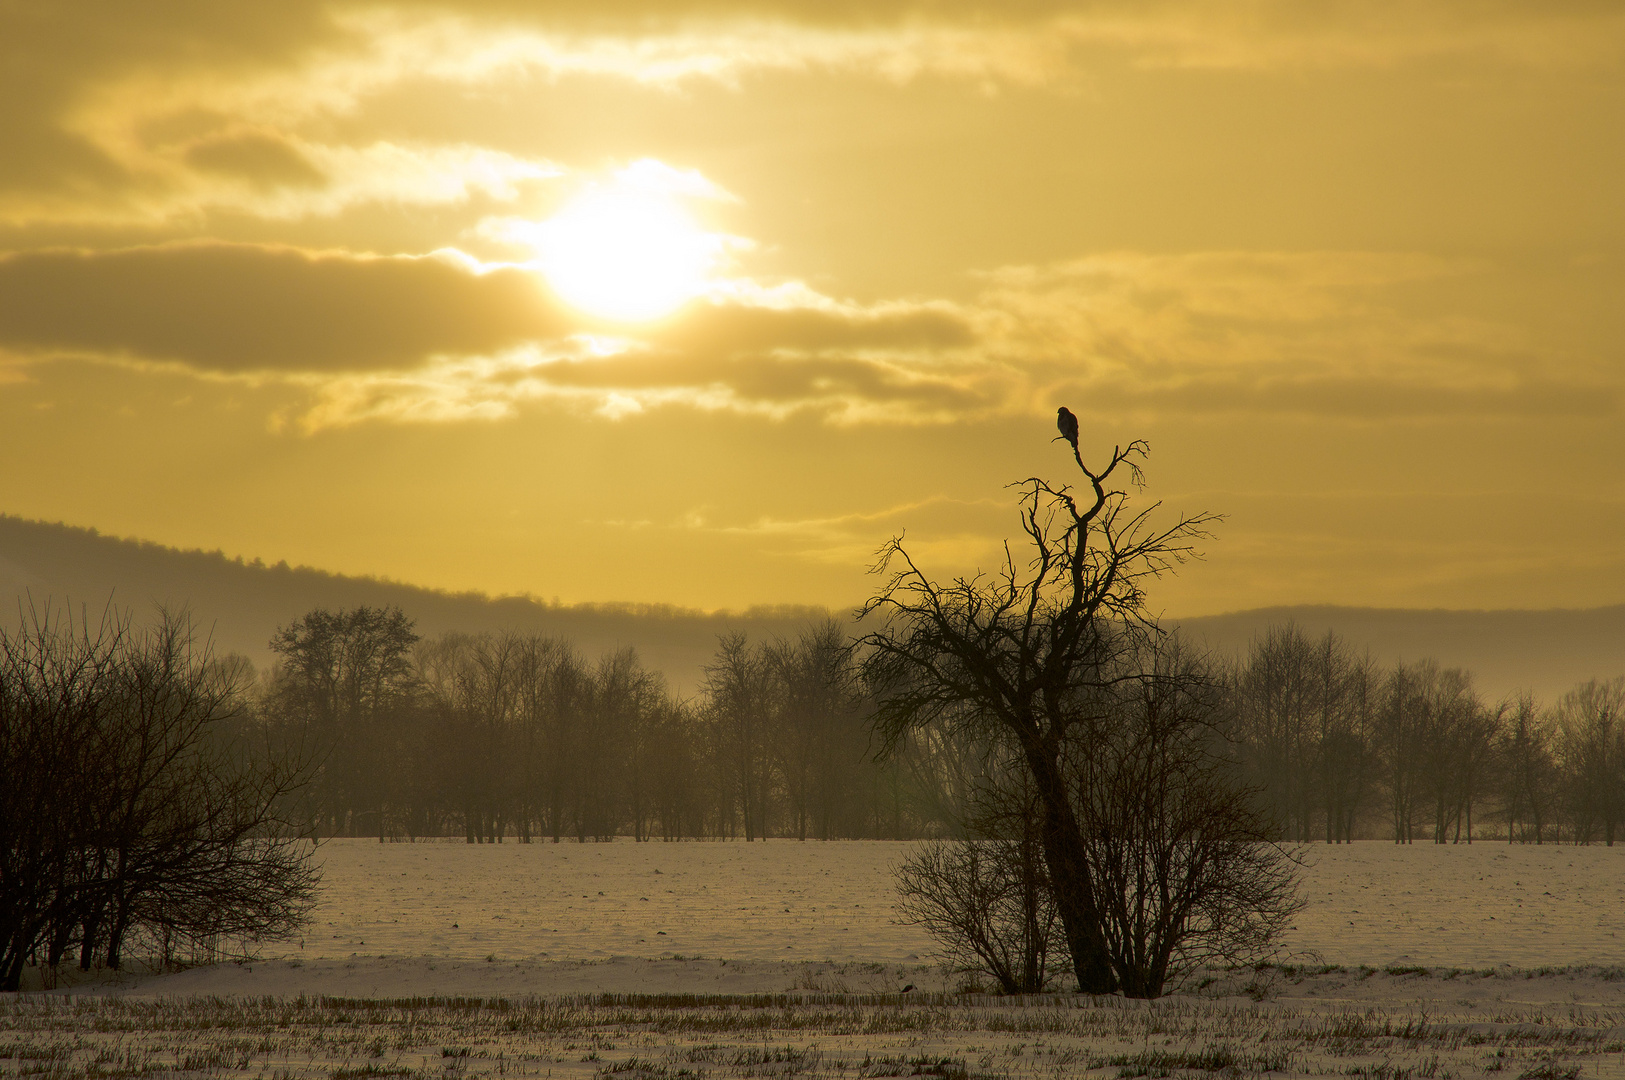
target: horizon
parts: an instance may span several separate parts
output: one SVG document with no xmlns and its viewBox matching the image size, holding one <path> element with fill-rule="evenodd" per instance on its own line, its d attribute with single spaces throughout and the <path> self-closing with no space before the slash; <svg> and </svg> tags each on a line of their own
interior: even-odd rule
<svg viewBox="0 0 1625 1080">
<path fill-rule="evenodd" d="M 757 641 L 790 639 L 823 616 L 849 624 L 855 608 L 785 605 L 715 610 L 631 602 L 557 603 L 546 597 L 444 591 L 408 582 L 228 556 L 224 551 L 185 550 L 60 523 L 43 523 L 0 513 L 0 595 L 18 604 L 90 597 L 135 611 L 154 603 L 185 606 L 207 626 L 216 649 L 245 656 L 261 668 L 272 663 L 265 642 L 272 631 L 316 609 L 399 606 L 429 639 L 447 632 L 514 631 L 567 639 L 588 656 L 629 646 L 678 693 L 698 692 L 704 667 L 713 662 L 719 632 L 741 630 Z M 1441 609 L 1295 605 L 1247 609 L 1199 616 L 1161 615 L 1162 624 L 1182 627 L 1217 655 L 1242 658 L 1271 628 L 1291 624 L 1316 638 L 1328 631 L 1385 664 L 1431 657 L 1445 667 L 1468 670 L 1485 701 L 1509 699 L 1524 691 L 1551 703 L 1587 680 L 1620 676 L 1625 648 L 1625 605 L 1546 609 Z"/>
<path fill-rule="evenodd" d="M 568 600 L 531 593 L 493 593 L 477 589 L 452 589 L 366 572 L 353 573 L 279 559 L 272 563 L 266 556 L 229 553 L 219 548 L 177 547 L 146 538 L 106 533 L 94 526 L 27 518 L 0 511 L 0 523 L 9 519 L 24 525 L 57 528 L 83 533 L 88 537 L 184 556 L 201 556 L 244 568 L 308 573 L 330 578 L 402 588 L 451 599 L 474 599 L 486 602 L 523 601 L 549 609 L 592 610 L 657 615 L 664 613 L 708 618 L 797 611 L 822 611 L 835 614 L 861 607 L 861 600 L 843 605 L 760 603 L 744 608 L 706 608 L 628 599 Z M 1462 614 L 1511 614 L 1596 613 L 1625 608 L 1625 601 L 1585 606 L 1511 607 L 1507 608 L 1386 606 L 1322 603 L 1275 604 L 1191 615 L 1161 613 L 1158 620 L 1183 621 L 1220 619 L 1230 616 L 1318 610 L 1359 613 Z"/>
</svg>

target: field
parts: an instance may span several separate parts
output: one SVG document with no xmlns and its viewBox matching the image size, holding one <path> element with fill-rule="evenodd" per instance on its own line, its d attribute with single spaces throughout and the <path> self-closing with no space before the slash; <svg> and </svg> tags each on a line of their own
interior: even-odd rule
<svg viewBox="0 0 1625 1080">
<path fill-rule="evenodd" d="M 1306 908 L 1288 944 L 1295 955 L 1264 969 L 1209 973 L 1158 1003 L 1056 995 L 1017 1001 L 965 990 L 965 980 L 934 965 L 928 938 L 893 920 L 888 869 L 907 847 L 880 843 L 517 845 L 336 843 L 323 846 L 327 888 L 307 938 L 264 951 L 263 958 L 167 975 L 104 980 L 0 1002 L 0 1073 L 46 1077 L 171 1075 L 328 1077 L 619 1076 L 1161 1076 L 1265 1073 L 1432 1080 L 1489 1074 L 1532 1080 L 1625 1076 L 1625 849 L 1361 844 L 1313 850 L 1305 876 Z"/>
</svg>

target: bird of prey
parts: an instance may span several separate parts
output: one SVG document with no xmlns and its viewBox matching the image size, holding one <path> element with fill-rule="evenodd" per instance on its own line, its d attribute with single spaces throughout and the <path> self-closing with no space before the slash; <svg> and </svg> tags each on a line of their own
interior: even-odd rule
<svg viewBox="0 0 1625 1080">
<path fill-rule="evenodd" d="M 1063 406 L 1058 409 L 1057 426 L 1061 435 L 1072 447 L 1076 451 L 1078 447 L 1079 429 L 1079 423 L 1077 418 L 1067 407 Z"/>
</svg>

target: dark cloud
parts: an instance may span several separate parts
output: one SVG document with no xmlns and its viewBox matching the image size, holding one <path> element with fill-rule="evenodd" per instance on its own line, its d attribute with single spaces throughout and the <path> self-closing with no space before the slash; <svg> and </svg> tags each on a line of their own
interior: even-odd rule
<svg viewBox="0 0 1625 1080">
<path fill-rule="evenodd" d="M 508 269 L 477 275 L 439 258 L 314 255 L 281 248 L 209 243 L 140 248 L 106 253 L 49 251 L 0 257 L 0 345 L 21 352 L 68 351 L 123 355 L 182 362 L 196 367 L 227 372 L 270 369 L 316 371 L 410 368 L 432 355 L 485 353 L 570 332 L 571 327 L 528 273 Z"/>
<path fill-rule="evenodd" d="M 72 352 L 176 361 L 205 370 L 326 372 L 413 369 L 432 356 L 487 355 L 521 345 L 555 341 L 587 327 L 583 320 L 561 309 L 532 273 L 510 268 L 477 274 L 444 258 L 357 256 L 242 244 L 192 243 L 99 252 L 52 250 L 0 256 L 0 346 L 19 353 Z M 699 304 L 676 320 L 648 331 L 648 346 L 621 358 L 555 367 L 560 381 L 616 386 L 701 385 L 717 381 L 753 384 L 748 394 L 777 400 L 822 387 L 884 399 L 939 393 L 879 364 L 825 355 L 854 350 L 928 350 L 969 343 L 971 331 L 957 315 L 941 308 L 775 309 Z"/>
<path fill-rule="evenodd" d="M 188 163 L 200 169 L 237 177 L 260 185 L 310 187 L 319 186 L 327 177 L 285 139 L 269 133 L 249 132 L 210 137 L 193 144 L 184 155 Z"/>
<path fill-rule="evenodd" d="M 140 72 L 190 69 L 252 73 L 290 64 L 313 49 L 336 43 L 344 36 L 329 18 L 327 5 L 303 0 L 267 5 L 249 5 L 201 0 L 154 0 L 138 4 L 109 4 L 86 0 L 54 0 L 50 4 L 23 0 L 0 0 L 0 146 L 0 188 L 57 196 L 65 184 L 77 195 L 130 182 L 122 166 L 92 140 L 71 129 L 70 119 L 91 89 Z"/>
</svg>

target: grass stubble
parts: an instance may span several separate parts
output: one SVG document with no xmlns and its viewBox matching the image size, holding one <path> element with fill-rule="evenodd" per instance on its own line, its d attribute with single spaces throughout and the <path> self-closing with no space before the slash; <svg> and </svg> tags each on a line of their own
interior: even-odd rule
<svg viewBox="0 0 1625 1080">
<path fill-rule="evenodd" d="M 523 998 L 157 997 L 14 995 L 0 1001 L 0 1075 L 56 1080 L 168 1076 L 436 1080 L 494 1077 L 1010 1077 L 1342 1076 L 1379 1080 L 1449 1080 L 1487 1075 L 1512 1080 L 1625 1079 L 1625 968 L 1481 969 L 1262 966 L 1255 969 L 1210 972 L 1185 991 L 1151 1003 L 1071 994 L 1007 998 L 981 993 L 853 993 L 809 984 L 781 994 L 603 994 Z"/>
</svg>

